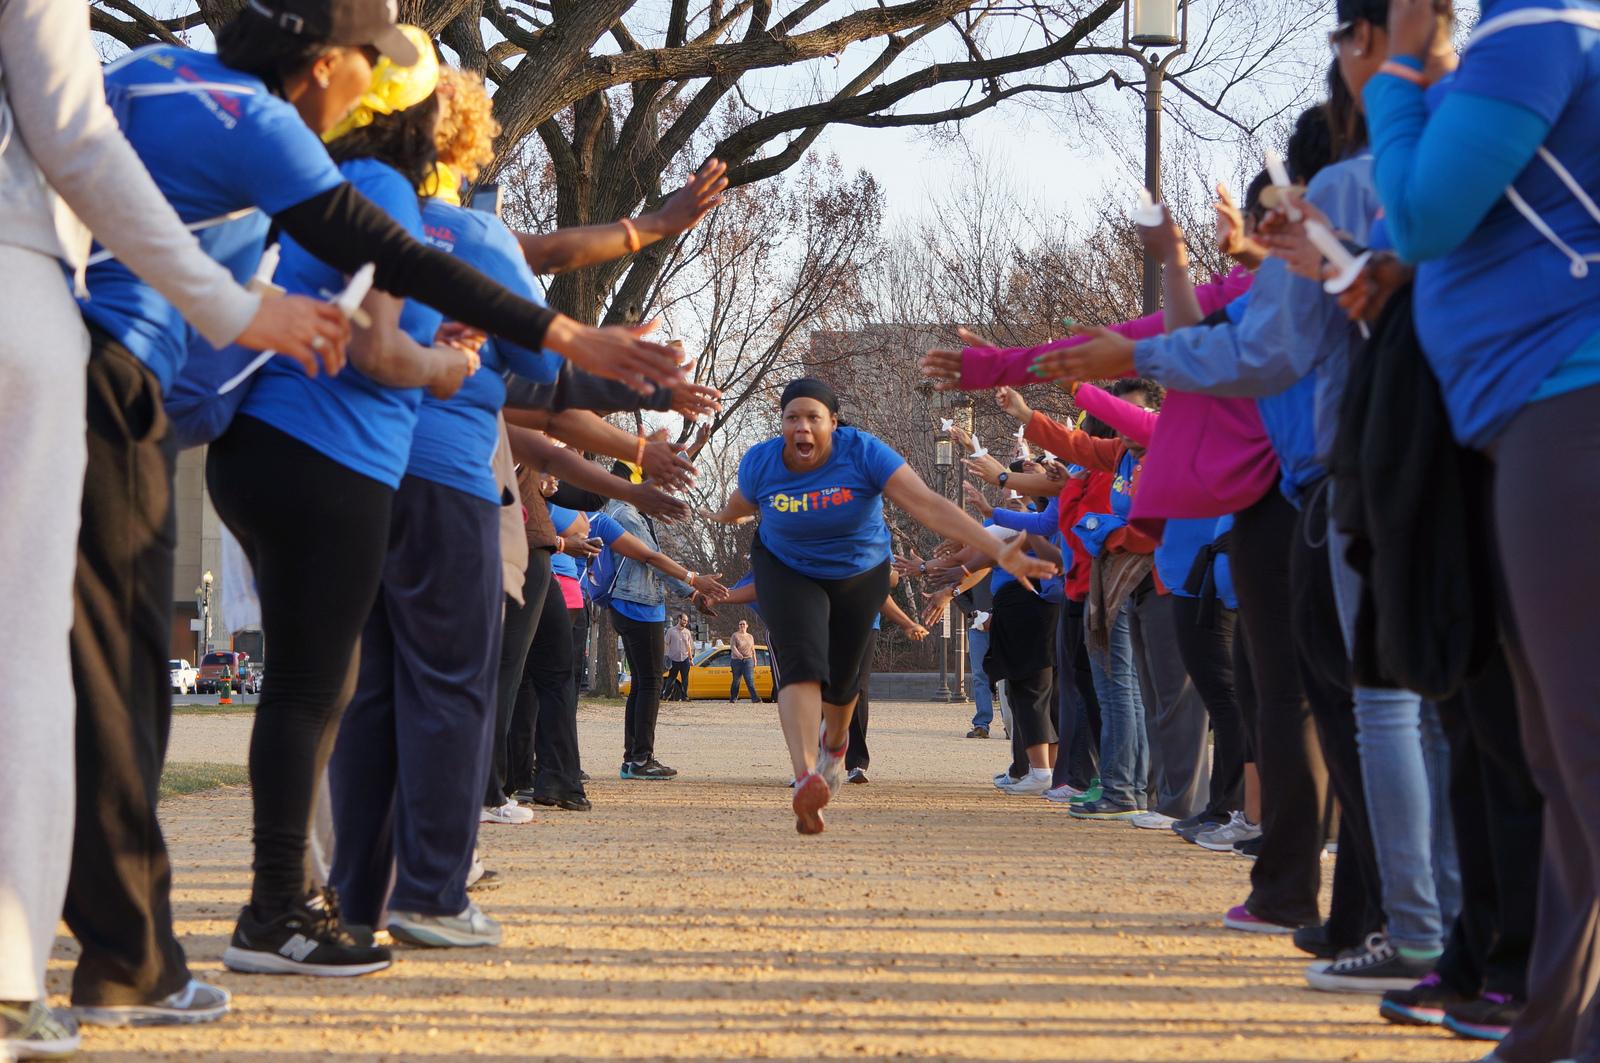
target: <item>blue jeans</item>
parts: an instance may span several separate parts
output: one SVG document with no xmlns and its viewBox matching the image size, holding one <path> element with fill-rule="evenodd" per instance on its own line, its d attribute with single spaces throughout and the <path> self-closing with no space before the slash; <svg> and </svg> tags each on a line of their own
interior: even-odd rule
<svg viewBox="0 0 1600 1063">
<path fill-rule="evenodd" d="M 1449 750 L 1436 709 L 1410 690 L 1373 688 L 1356 685 L 1353 694 L 1363 785 L 1380 877 L 1389 937 L 1398 946 L 1425 952 L 1441 952 L 1446 931 L 1460 906 L 1460 883 L 1448 802 Z M 1360 575 L 1344 560 L 1348 541 L 1330 522 L 1328 534 L 1335 600 L 1347 649 L 1353 646 L 1362 585 Z"/>
<path fill-rule="evenodd" d="M 1094 679 L 1101 710 L 1100 771 L 1103 798 L 1128 807 L 1145 807 L 1150 768 L 1145 713 L 1135 666 L 1131 626 L 1133 604 L 1130 598 L 1119 611 L 1111 627 L 1108 652 L 1104 654 L 1091 651 Z"/>
<path fill-rule="evenodd" d="M 737 701 L 740 681 L 744 681 L 752 702 L 760 701 L 754 682 L 754 658 L 741 660 L 730 660 L 731 682 L 729 697 L 729 701 Z"/>
<path fill-rule="evenodd" d="M 974 628 L 968 630 L 968 649 L 972 696 L 976 707 L 972 722 L 973 727 L 989 728 L 993 720 L 994 710 L 990 681 L 984 667 L 984 659 L 988 651 L 990 636 L 989 631 Z"/>
</svg>

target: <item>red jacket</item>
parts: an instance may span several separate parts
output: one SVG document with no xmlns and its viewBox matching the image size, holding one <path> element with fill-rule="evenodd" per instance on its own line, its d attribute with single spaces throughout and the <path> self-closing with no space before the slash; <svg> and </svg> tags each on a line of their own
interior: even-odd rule
<svg viewBox="0 0 1600 1063">
<path fill-rule="evenodd" d="M 1086 599 L 1089 588 L 1092 557 L 1071 530 L 1085 514 L 1110 512 L 1111 473 L 1092 471 L 1085 477 L 1067 480 L 1058 497 L 1059 523 L 1063 538 L 1071 546 L 1072 562 L 1065 577 L 1065 594 L 1070 600 L 1080 602 Z"/>
<path fill-rule="evenodd" d="M 1086 512 L 1110 513 L 1109 482 L 1128 448 L 1120 438 L 1102 439 L 1079 430 L 1070 429 L 1036 411 L 1026 427 L 1025 438 L 1067 462 L 1078 464 L 1089 470 L 1107 474 L 1107 492 L 1103 499 L 1104 507 Z M 1116 530 L 1107 536 L 1105 550 L 1152 554 L 1159 542 L 1129 525 Z M 1129 494 L 1136 494 L 1143 463 L 1142 455 L 1134 468 Z M 1066 509 L 1062 508 L 1062 519 L 1066 520 Z"/>
</svg>

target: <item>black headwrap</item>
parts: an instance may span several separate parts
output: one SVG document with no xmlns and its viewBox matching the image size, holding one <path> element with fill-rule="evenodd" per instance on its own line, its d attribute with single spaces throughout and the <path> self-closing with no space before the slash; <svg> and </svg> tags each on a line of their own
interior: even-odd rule
<svg viewBox="0 0 1600 1063">
<path fill-rule="evenodd" d="M 808 398 L 821 402 L 832 414 L 839 414 L 839 401 L 836 393 L 831 386 L 816 378 L 810 377 L 803 377 L 792 381 L 786 386 L 781 396 L 780 409 L 786 408 L 792 400 L 799 398 Z"/>
</svg>

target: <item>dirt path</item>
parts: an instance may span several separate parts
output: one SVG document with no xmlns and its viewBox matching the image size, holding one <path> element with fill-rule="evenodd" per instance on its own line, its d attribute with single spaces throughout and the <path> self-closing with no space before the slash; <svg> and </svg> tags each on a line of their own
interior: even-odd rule
<svg viewBox="0 0 1600 1063">
<path fill-rule="evenodd" d="M 867 1058 L 1100 1061 L 1479 1060 L 1487 1047 L 1381 1024 L 1373 1000 L 1305 991 L 1301 959 L 1285 941 L 1222 931 L 1217 917 L 1244 895 L 1249 864 L 1123 825 L 1078 823 L 1041 801 L 999 795 L 986 781 L 1005 761 L 1002 742 L 963 741 L 963 713 L 946 705 L 874 705 L 872 784 L 846 788 L 821 839 L 797 838 L 787 808 L 787 764 L 770 707 L 702 703 L 664 713 L 657 753 L 684 773 L 675 783 L 621 783 L 615 776 L 621 710 L 586 707 L 581 724 L 596 810 L 586 815 L 543 811 L 532 826 L 484 828 L 483 849 L 505 884 L 475 897 L 507 926 L 505 948 L 406 953 L 392 971 L 359 980 L 243 977 L 220 970 L 219 957 L 245 892 L 250 804 L 245 790 L 218 791 L 170 801 L 165 819 L 173 848 L 180 930 L 197 971 L 235 993 L 235 1014 L 215 1027 L 87 1033 L 84 1053 L 93 1058 L 215 1060 L 490 1058 L 506 1059 L 849 1060 Z M 242 761 L 249 719 L 184 716 L 174 729 L 173 760 Z M 63 944 L 52 967 L 52 989 L 64 992 L 72 946 Z"/>
</svg>

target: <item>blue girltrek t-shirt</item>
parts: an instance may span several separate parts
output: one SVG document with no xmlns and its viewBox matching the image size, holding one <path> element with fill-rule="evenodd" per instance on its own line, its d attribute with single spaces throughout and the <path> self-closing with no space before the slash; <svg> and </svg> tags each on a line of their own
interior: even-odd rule
<svg viewBox="0 0 1600 1063">
<path fill-rule="evenodd" d="M 602 512 L 585 513 L 589 525 L 588 537 L 599 537 L 607 547 L 626 532 L 624 528 L 610 516 Z M 580 514 L 576 510 L 549 504 L 548 511 L 557 535 L 565 536 Z M 552 571 L 557 574 L 580 578 L 582 571 L 578 559 L 564 553 L 556 553 L 552 559 Z"/>
<path fill-rule="evenodd" d="M 225 67 L 214 54 L 167 46 L 154 46 L 137 50 L 106 69 L 107 95 L 113 99 L 130 86 L 184 82 L 216 82 L 239 86 L 242 92 L 194 91 L 126 99 L 122 131 L 181 220 L 190 224 L 257 207 L 256 212 L 195 233 L 202 247 L 242 284 L 253 275 L 262 253 L 271 215 L 338 187 L 344 180 L 321 142 L 289 103 L 271 94 L 259 79 Z M 118 341 L 154 373 L 166 393 L 186 361 L 190 340 L 199 341 L 176 308 L 113 258 L 90 266 L 85 276 L 90 297 L 81 306 L 86 318 Z"/>
<path fill-rule="evenodd" d="M 422 388 L 389 388 L 372 381 L 350 363 L 336 376 L 307 377 L 297 366 L 274 359 L 263 367 L 240 409 L 356 472 L 397 489 L 406 469 L 422 394 Z M 420 205 L 415 191 L 398 171 L 379 161 L 364 158 L 347 161 L 339 168 L 350 182 L 418 240 L 423 234 Z M 337 293 L 345 287 L 346 278 L 285 236 L 275 281 L 289 292 L 299 294 Z M 431 346 L 443 315 L 415 301 L 407 301 L 398 323 L 401 330 L 422 346 Z"/>
<path fill-rule="evenodd" d="M 407 473 L 498 504 L 500 498 L 491 461 L 498 442 L 496 415 L 505 402 L 504 372 L 509 371 L 538 383 L 554 382 L 562 360 L 555 353 L 529 350 L 497 336 L 479 348 L 481 366 L 449 400 L 438 400 L 424 393 L 412 439 Z M 544 301 L 513 234 L 496 216 L 431 198 L 421 208 L 427 243 L 456 256 L 509 291 L 543 307 Z"/>
<path fill-rule="evenodd" d="M 1479 448 L 1491 442 L 1556 369 L 1600 332 L 1600 263 L 1591 263 L 1586 279 L 1574 279 L 1568 259 L 1502 197 L 1469 237 L 1449 255 L 1419 264 L 1415 286 L 1417 334 L 1442 387 L 1458 440 Z M 1600 153 L 1594 150 L 1595 131 L 1600 128 L 1600 33 L 1561 22 L 1504 29 L 1467 48 L 1449 90 L 1521 105 L 1551 125 L 1543 146 L 1561 162 L 1590 197 L 1600 197 Z M 1562 240 L 1582 254 L 1600 253 L 1600 226 L 1546 163 L 1535 158 L 1515 181 L 1515 189 Z M 1504 0 L 1484 4 L 1483 21 L 1528 7 L 1595 11 L 1596 5 L 1575 0 Z"/>
<path fill-rule="evenodd" d="M 759 444 L 747 451 L 738 468 L 738 490 L 760 510 L 759 538 L 763 545 L 780 561 L 799 572 L 820 579 L 841 579 L 860 574 L 890 559 L 891 537 L 883 516 L 882 491 L 890 478 L 906 460 L 871 434 L 851 427 L 838 427 L 832 435 L 832 451 L 826 464 L 804 475 L 790 471 L 782 462 L 784 439 L 780 436 Z"/>
</svg>

